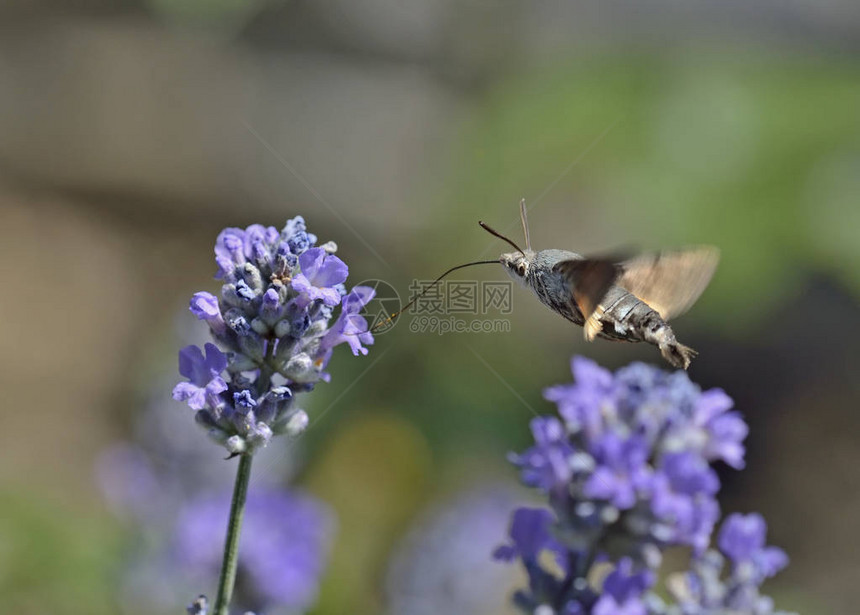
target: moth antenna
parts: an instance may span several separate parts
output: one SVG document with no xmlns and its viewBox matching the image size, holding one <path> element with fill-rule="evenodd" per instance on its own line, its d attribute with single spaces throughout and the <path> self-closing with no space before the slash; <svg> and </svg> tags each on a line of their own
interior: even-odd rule
<svg viewBox="0 0 860 615">
<path fill-rule="evenodd" d="M 385 319 L 371 327 L 365 331 L 356 333 L 353 335 L 361 335 L 365 333 L 372 333 L 382 327 L 392 322 L 402 314 L 411 308 L 414 304 L 448 275 L 457 270 L 476 265 L 485 264 L 499 264 L 499 260 L 486 260 L 482 261 L 476 261 L 463 264 L 452 267 L 447 270 L 438 277 L 429 285 L 399 310 L 393 313 Z"/>
<path fill-rule="evenodd" d="M 532 250 L 530 242 L 529 225 L 528 227 L 527 212 L 526 203 L 523 197 L 520 202 L 520 207 L 521 221 L 527 250 L 530 251 Z"/>
<path fill-rule="evenodd" d="M 490 227 L 482 221 L 479 221 L 479 225 L 485 230 L 496 237 L 501 239 L 506 242 L 513 247 L 525 257 L 525 252 L 510 239 Z"/>
</svg>

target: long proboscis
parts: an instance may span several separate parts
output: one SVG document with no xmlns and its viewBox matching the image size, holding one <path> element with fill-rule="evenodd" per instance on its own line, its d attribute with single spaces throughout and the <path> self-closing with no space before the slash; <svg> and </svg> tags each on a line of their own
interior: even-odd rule
<svg viewBox="0 0 860 615">
<path fill-rule="evenodd" d="M 384 320 L 378 323 L 363 333 L 372 333 L 378 329 L 392 322 L 402 314 L 407 311 L 420 299 L 436 286 L 442 280 L 450 274 L 458 270 L 472 266 L 484 264 L 499 264 L 499 260 L 484 260 L 482 261 L 475 261 L 455 266 L 448 269 L 438 277 L 420 293 L 414 297 L 404 306 L 399 310 L 393 313 Z"/>
</svg>

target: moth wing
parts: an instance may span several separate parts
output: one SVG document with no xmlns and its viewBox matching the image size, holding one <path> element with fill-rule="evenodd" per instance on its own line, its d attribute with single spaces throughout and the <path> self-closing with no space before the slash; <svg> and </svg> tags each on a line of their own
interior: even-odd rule
<svg viewBox="0 0 860 615">
<path fill-rule="evenodd" d="M 572 288 L 573 298 L 584 318 L 585 338 L 590 341 L 599 333 L 602 327 L 598 318 L 592 318 L 599 307 L 601 302 L 618 278 L 622 271 L 615 260 L 598 258 L 594 259 L 585 258 L 562 261 L 556 264 L 553 269 L 564 277 Z"/>
<path fill-rule="evenodd" d="M 615 283 L 630 292 L 659 313 L 665 321 L 684 313 L 692 306 L 706 288 L 714 273 L 719 260 L 719 249 L 709 246 L 697 246 L 678 250 L 639 255 L 620 264 L 621 273 Z"/>
</svg>

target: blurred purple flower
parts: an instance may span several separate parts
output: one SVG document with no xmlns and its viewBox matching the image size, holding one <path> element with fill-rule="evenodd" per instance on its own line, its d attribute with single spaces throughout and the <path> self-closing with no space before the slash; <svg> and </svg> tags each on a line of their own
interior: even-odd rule
<svg viewBox="0 0 860 615">
<path fill-rule="evenodd" d="M 568 426 L 577 432 L 582 431 L 591 438 L 596 438 L 600 435 L 603 425 L 603 412 L 615 410 L 607 406 L 612 400 L 614 384 L 611 372 L 582 357 L 574 357 L 571 362 L 571 370 L 575 378 L 575 383 L 548 387 L 544 391 L 544 398 L 557 404 L 559 414 Z"/>
<path fill-rule="evenodd" d="M 748 432 L 748 428 L 738 412 L 729 412 L 733 406 L 732 400 L 721 389 L 713 389 L 702 393 L 697 402 L 695 409 L 694 421 L 700 428 L 704 429 L 707 437 L 703 450 L 705 457 L 710 460 L 721 460 L 736 469 L 742 469 L 744 465 L 744 448 L 742 443 Z"/>
<path fill-rule="evenodd" d="M 551 512 L 545 509 L 521 507 L 514 511 L 509 532 L 512 544 L 500 546 L 494 553 L 494 558 L 505 561 L 511 561 L 517 558 L 521 558 L 525 561 L 535 561 L 543 550 L 560 548 L 558 544 L 550 535 L 550 527 L 554 520 Z"/>
<path fill-rule="evenodd" d="M 776 547 L 767 547 L 765 543 L 767 527 L 763 517 L 755 512 L 747 515 L 733 514 L 727 517 L 723 524 L 718 537 L 718 546 L 723 553 L 728 556 L 736 569 L 748 564 L 752 569 L 753 578 L 759 581 L 774 575 L 787 565 L 788 559 L 784 551 Z"/>
<path fill-rule="evenodd" d="M 104 451 L 98 458 L 95 469 L 98 484 L 109 507 L 124 523 L 129 535 L 123 561 L 117 565 L 117 587 L 120 603 L 130 606 L 124 611 L 172 612 L 203 586 L 213 587 L 213 579 L 192 575 L 187 563 L 178 561 L 172 538 L 176 533 L 176 521 L 186 502 L 203 494 L 220 493 L 230 488 L 232 480 L 223 452 L 200 437 L 199 429 L 181 409 L 185 406 L 169 398 L 175 376 L 172 372 L 163 374 L 147 374 L 147 392 L 144 405 L 132 414 L 132 441 L 119 443 Z M 281 485 L 295 470 L 295 447 L 280 451 L 271 447 L 258 451 L 259 467 L 266 469 L 254 477 L 254 489 L 290 495 Z M 292 395 L 288 387 L 273 387 L 268 396 L 251 404 L 243 397 L 240 404 L 250 405 L 254 415 L 270 419 L 282 401 Z M 246 584 L 239 583 L 236 606 L 257 609 L 265 600 Z M 182 327 L 179 334 L 182 342 L 203 344 L 197 334 L 203 332 Z M 284 614 L 273 603 L 265 610 L 266 615 Z M 223 544 L 223 528 L 209 538 L 216 543 Z"/>
<path fill-rule="evenodd" d="M 507 488 L 483 487 L 461 493 L 434 506 L 419 518 L 396 547 L 388 565 L 385 585 L 387 604 L 386 612 L 392 615 L 438 615 L 443 613 L 461 615 L 497 615 L 508 612 L 501 587 L 513 587 L 517 576 L 512 568 L 501 563 L 487 562 L 488 555 L 496 546 L 499 534 L 505 531 L 517 499 Z"/>
<path fill-rule="evenodd" d="M 661 471 L 656 475 L 651 503 L 651 510 L 662 523 L 661 538 L 669 542 L 688 544 L 700 552 L 708 546 L 713 528 L 719 517 L 719 507 L 714 497 L 719 489 L 719 479 L 707 462 L 696 454 L 691 452 L 666 454 L 661 461 Z"/>
<path fill-rule="evenodd" d="M 574 451 L 568 440 L 563 424 L 555 417 L 537 417 L 531 421 L 530 426 L 536 445 L 519 455 L 510 455 L 511 461 L 521 468 L 523 481 L 527 486 L 538 487 L 546 491 L 566 486 L 572 477 L 573 468 L 569 461 Z"/>
<path fill-rule="evenodd" d="M 634 572 L 634 566 L 630 558 L 623 558 L 612 572 L 605 579 L 602 586 L 602 594 L 595 603 L 591 611 L 593 615 L 646 615 L 647 610 L 642 598 L 645 593 L 655 582 L 655 574 L 649 570 Z"/>
<path fill-rule="evenodd" d="M 649 490 L 652 478 L 652 471 L 647 462 L 649 451 L 645 440 L 635 436 L 625 439 L 615 433 L 609 432 L 599 438 L 592 446 L 592 452 L 597 465 L 593 473 L 586 481 L 583 488 L 584 495 L 589 498 L 606 500 L 621 511 L 634 507 L 639 496 Z"/>
<path fill-rule="evenodd" d="M 638 362 L 612 373 L 581 357 L 570 363 L 576 382 L 547 388 L 543 396 L 557 405 L 558 416 L 535 418 L 531 424 L 535 445 L 510 459 L 520 468 L 522 482 L 546 494 L 550 509 L 521 508 L 515 511 L 510 531 L 511 542 L 495 551 L 498 559 L 520 559 L 529 577 L 529 587 L 514 594 L 514 601 L 524 612 L 563 615 L 655 615 L 659 614 L 712 615 L 726 611 L 708 611 L 711 593 L 698 590 L 708 573 L 712 587 L 723 587 L 719 569 L 707 563 L 718 557 L 708 546 L 720 513 L 716 497 L 721 483 L 709 463 L 720 460 L 738 469 L 743 466 L 746 425 L 726 394 L 718 389 L 703 392 L 681 371 L 670 373 Z M 764 522 L 759 516 L 729 516 L 720 535 L 720 547 L 733 561 L 731 589 L 714 604 L 721 608 L 756 608 L 736 612 L 770 614 L 773 606 L 758 594 L 758 584 L 788 562 L 782 550 L 764 547 Z M 673 611 L 650 591 L 661 559 L 660 552 L 671 545 L 693 546 L 692 572 L 676 588 L 687 587 L 675 597 L 682 611 Z M 601 588 L 594 588 L 589 580 L 594 563 L 614 566 Z M 551 553 L 559 566 L 547 567 L 541 553 Z"/>
<path fill-rule="evenodd" d="M 240 575 L 249 586 L 248 591 L 263 602 L 257 609 L 276 606 L 299 612 L 308 608 L 316 599 L 320 579 L 327 555 L 333 523 L 332 513 L 318 501 L 308 496 L 278 490 L 258 489 L 249 493 L 243 524 L 241 548 L 239 558 Z M 220 535 L 227 522 L 231 494 L 200 496 L 187 504 L 180 513 L 175 532 L 175 555 L 178 566 L 205 581 L 217 573 L 221 563 L 223 544 L 211 537 Z"/>
<path fill-rule="evenodd" d="M 783 612 L 774 610 L 773 600 L 760 594 L 759 587 L 762 581 L 775 574 L 787 565 L 788 558 L 780 548 L 765 546 L 766 524 L 759 514 L 744 515 L 732 514 L 727 517 L 719 533 L 717 541 L 720 549 L 731 561 L 732 565 L 726 574 L 723 555 L 712 548 L 693 559 L 690 572 L 673 575 L 667 584 L 671 594 L 683 614 L 704 615 L 721 615 L 725 613 L 748 613 L 756 615 L 766 615 Z"/>
<path fill-rule="evenodd" d="M 103 452 L 99 457 L 96 464 L 96 474 L 99 486 L 113 512 L 119 516 L 135 518 L 140 521 L 149 517 L 158 506 L 162 486 L 148 457 L 142 449 L 130 443 L 118 443 Z"/>
<path fill-rule="evenodd" d="M 575 357 L 570 365 L 577 381 L 548 388 L 543 395 L 557 404 L 559 417 L 537 418 L 531 422 L 536 445 L 511 460 L 521 468 L 522 482 L 548 492 L 560 506 L 575 507 L 578 501 L 603 502 L 617 510 L 603 512 L 611 524 L 621 511 L 634 509 L 639 528 L 654 528 L 645 535 L 651 541 L 693 545 L 700 549 L 706 546 L 718 508 L 713 498 L 720 484 L 708 462 L 719 458 L 742 464 L 745 426 L 739 415 L 729 412 L 731 401 L 720 391 L 703 392 L 682 372 L 668 373 L 643 363 L 634 363 L 613 374 L 585 358 Z"/>
</svg>

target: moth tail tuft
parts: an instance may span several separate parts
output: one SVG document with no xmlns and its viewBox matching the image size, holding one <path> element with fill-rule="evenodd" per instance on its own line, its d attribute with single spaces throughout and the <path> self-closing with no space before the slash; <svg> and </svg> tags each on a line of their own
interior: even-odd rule
<svg viewBox="0 0 860 615">
<path fill-rule="evenodd" d="M 689 347 L 676 342 L 661 344 L 659 348 L 664 359 L 672 365 L 673 367 L 686 370 L 689 366 L 693 358 L 697 356 L 698 352 Z"/>
</svg>

